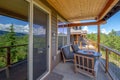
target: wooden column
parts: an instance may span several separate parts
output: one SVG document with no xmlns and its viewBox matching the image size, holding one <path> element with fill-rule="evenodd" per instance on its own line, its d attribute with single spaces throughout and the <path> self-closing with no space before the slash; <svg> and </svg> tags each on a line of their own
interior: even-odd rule
<svg viewBox="0 0 120 80">
<path fill-rule="evenodd" d="M 98 48 L 98 52 L 100 52 L 100 44 L 99 46 L 100 42 L 100 24 L 98 24 L 98 30 L 97 41 Z"/>
<path fill-rule="evenodd" d="M 8 47 L 7 50 L 7 67 L 9 67 L 11 63 L 10 54 L 10 47 Z"/>
<path fill-rule="evenodd" d="M 67 28 L 67 44 L 70 44 L 70 28 Z"/>
<path fill-rule="evenodd" d="M 108 72 L 109 62 L 109 58 L 108 49 L 106 47 L 106 61 L 105 72 Z"/>
<path fill-rule="evenodd" d="M 76 44 L 78 44 L 78 34 L 76 34 Z"/>
<path fill-rule="evenodd" d="M 63 37 L 62 41 L 62 45 L 66 45 L 64 43 L 64 36 L 61 37 Z M 63 34 L 64 32 L 64 24 L 63 26 Z"/>
</svg>

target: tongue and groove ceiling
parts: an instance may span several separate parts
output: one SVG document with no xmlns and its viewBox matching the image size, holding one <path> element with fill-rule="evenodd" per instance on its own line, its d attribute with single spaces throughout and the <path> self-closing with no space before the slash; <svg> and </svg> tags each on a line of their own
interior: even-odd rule
<svg viewBox="0 0 120 80">
<path fill-rule="evenodd" d="M 73 21 L 84 20 L 99 20 L 103 19 L 106 14 L 112 9 L 119 0 L 47 0 L 48 3 L 58 12 L 66 19 L 69 21 Z"/>
</svg>

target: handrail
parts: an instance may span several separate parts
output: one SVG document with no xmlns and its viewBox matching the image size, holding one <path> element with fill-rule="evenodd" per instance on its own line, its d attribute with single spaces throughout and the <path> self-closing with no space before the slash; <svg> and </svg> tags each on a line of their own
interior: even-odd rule
<svg viewBox="0 0 120 80">
<path fill-rule="evenodd" d="M 92 40 L 88 40 L 88 42 L 90 42 L 92 44 L 96 44 L 102 48 L 104 49 L 105 53 L 105 58 L 104 56 L 105 60 L 105 65 L 104 63 L 105 67 L 105 72 L 108 72 L 113 80 L 115 80 L 117 79 L 113 76 L 115 75 L 111 75 L 113 74 L 109 71 L 110 66 L 109 63 L 110 61 L 108 60 L 111 60 L 111 56 L 108 56 L 112 53 L 111 52 L 117 56 L 120 57 L 120 52 L 116 50 L 102 44 L 98 44 L 98 43 Z M 119 63 L 119 62 L 118 61 L 118 63 Z"/>
<path fill-rule="evenodd" d="M 11 64 L 11 57 L 10 59 L 11 53 L 10 52 L 12 47 L 14 47 L 25 46 L 29 44 L 22 44 L 20 45 L 16 45 L 8 46 L 4 46 L 0 47 L 0 49 L 6 48 L 7 50 L 7 60 L 6 58 L 7 63 L 6 65 L 8 68 Z"/>
<path fill-rule="evenodd" d="M 114 53 L 120 56 L 120 52 L 116 50 L 110 48 L 102 44 L 99 44 L 100 46 L 105 48 Z"/>
<path fill-rule="evenodd" d="M 97 50 L 97 44 L 96 46 L 97 42 L 93 41 L 88 39 L 86 43 L 87 45 L 87 49 L 90 49 L 89 45 L 92 44 L 95 48 L 96 52 Z M 80 41 L 80 49 L 82 49 L 82 41 Z"/>
<path fill-rule="evenodd" d="M 21 45 L 16 45 L 8 46 L 4 46 L 0 47 L 0 50 L 2 48 L 6 48 L 11 47 L 9 48 L 13 47 L 24 46 L 29 44 L 23 44 Z"/>
<path fill-rule="evenodd" d="M 107 72 L 112 76 L 110 77 L 114 80 L 116 80 L 116 78 L 118 78 L 113 75 L 112 74 L 109 70 L 110 66 L 109 68 L 110 64 L 109 66 L 109 60 L 112 60 L 109 58 L 112 58 L 108 55 L 112 54 L 109 52 L 112 52 L 116 55 L 120 57 L 120 52 L 114 49 L 110 48 L 109 47 L 102 44 L 100 44 L 98 45 L 102 48 L 104 48 L 106 56 L 105 54 L 105 61 L 106 59 L 105 64 L 105 72 Z"/>
</svg>

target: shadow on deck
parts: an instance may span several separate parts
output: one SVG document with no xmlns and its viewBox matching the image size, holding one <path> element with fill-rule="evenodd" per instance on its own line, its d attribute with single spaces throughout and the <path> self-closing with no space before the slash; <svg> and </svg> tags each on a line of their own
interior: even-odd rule
<svg viewBox="0 0 120 80">
<path fill-rule="evenodd" d="M 55 73 L 61 75 L 59 76 L 63 76 L 63 78 L 59 80 L 93 80 L 93 79 L 87 76 L 80 73 L 75 73 L 74 70 L 74 65 L 71 61 L 71 64 L 70 62 L 66 63 L 62 63 L 62 62 L 58 64 L 55 68 L 52 73 Z M 99 66 L 99 67 L 97 80 L 111 80 L 105 72 L 102 67 L 102 65 Z M 56 79 L 53 80 L 57 80 L 57 76 Z M 50 80 L 51 76 L 49 79 Z"/>
<path fill-rule="evenodd" d="M 6 69 L 1 71 L 0 72 L 0 80 L 27 80 L 27 60 L 24 60 L 24 61 L 14 64 L 9 67 L 9 76 L 11 76 L 7 79 L 6 73 Z"/>
</svg>

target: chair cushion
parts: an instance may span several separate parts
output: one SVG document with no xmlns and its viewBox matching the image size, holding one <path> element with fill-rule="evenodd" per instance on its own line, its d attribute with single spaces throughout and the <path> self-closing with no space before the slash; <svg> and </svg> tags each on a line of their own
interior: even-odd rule
<svg viewBox="0 0 120 80">
<path fill-rule="evenodd" d="M 70 59 L 74 59 L 74 53 L 73 52 L 69 52 L 71 53 L 65 58 Z"/>
<path fill-rule="evenodd" d="M 67 47 L 62 48 L 63 53 L 65 57 L 65 58 L 69 59 L 73 59 L 74 57 L 74 53 L 72 52 L 70 52 L 70 46 L 65 46 Z"/>
<path fill-rule="evenodd" d="M 78 45 L 72 45 L 72 48 L 74 52 L 76 52 L 81 49 L 78 48 Z"/>
</svg>

